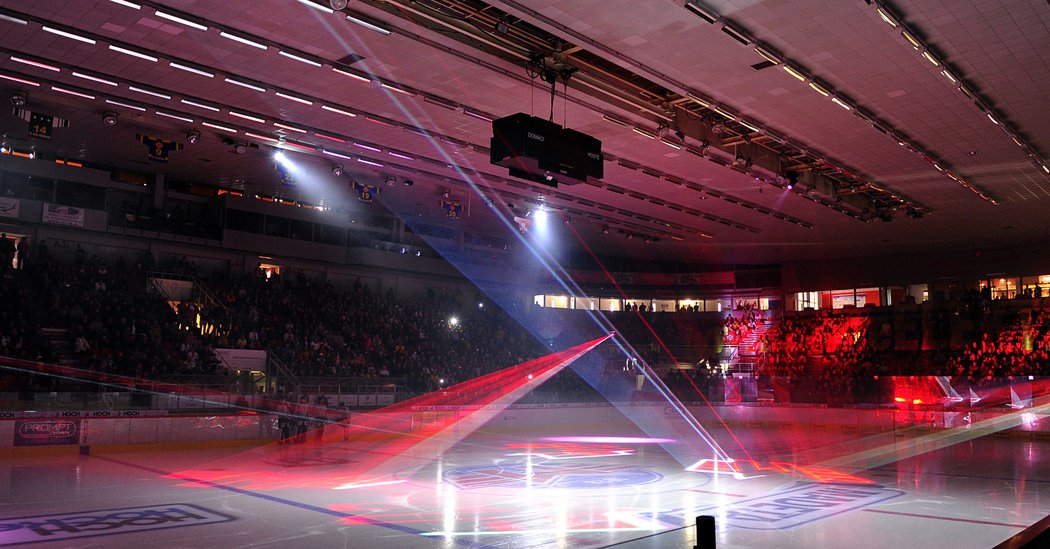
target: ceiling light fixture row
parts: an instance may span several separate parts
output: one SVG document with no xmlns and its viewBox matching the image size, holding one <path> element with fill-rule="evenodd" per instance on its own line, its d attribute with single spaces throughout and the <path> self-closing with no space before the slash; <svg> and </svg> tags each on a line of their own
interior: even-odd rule
<svg viewBox="0 0 1050 549">
<path fill-rule="evenodd" d="M 945 162 L 922 150 L 911 140 L 902 136 L 901 132 L 891 129 L 889 124 L 863 111 L 852 102 L 826 84 L 816 79 L 798 66 L 793 64 L 771 47 L 751 39 L 743 29 L 734 28 L 733 37 L 747 46 L 753 48 L 756 53 L 774 65 L 778 65 L 792 77 L 808 85 L 810 89 L 847 111 L 852 113 L 882 133 L 891 135 L 930 164 L 944 166 Z M 720 23 L 724 29 L 732 28 L 732 24 L 700 6 L 698 0 L 690 0 L 685 3 L 686 8 L 709 23 Z M 732 121 L 732 115 L 719 108 L 712 108 L 714 102 L 694 92 L 688 92 L 687 97 L 704 107 L 710 109 Z M 999 203 L 984 191 L 957 176 L 952 179 L 984 200 L 996 205 Z M 905 38 L 917 48 L 922 50 L 925 58 L 937 67 L 941 63 L 910 33 L 904 32 Z M 895 27 L 900 25 L 899 21 L 881 8 L 879 12 L 883 19 Z"/>
<path fill-rule="evenodd" d="M 251 133 L 245 130 L 245 134 L 251 137 L 264 139 L 282 143 L 287 146 L 306 151 L 314 151 L 319 148 L 291 141 L 278 139 Z M 181 103 L 214 112 L 220 112 L 221 109 L 203 102 L 186 99 L 181 99 Z M 238 129 L 214 122 L 201 122 L 204 126 L 230 133 L 239 133 Z M 463 111 L 465 115 L 489 121 L 492 119 L 489 115 L 464 107 Z M 725 219 L 717 218 L 715 221 L 729 226 L 757 232 L 757 230 Z M 158 115 L 177 119 L 185 121 L 192 121 L 192 118 L 179 116 L 168 113 L 157 111 Z M 358 158 L 358 161 L 364 163 L 379 167 L 384 165 L 381 163 L 365 159 Z M 100 78 L 90 77 L 89 79 L 110 85 L 117 86 L 116 82 L 109 81 Z M 353 113 L 333 108 L 322 104 L 322 108 L 326 110 L 333 110 L 353 116 L 357 116 Z M 391 121 L 390 122 L 384 121 L 388 125 L 396 125 L 400 127 L 407 127 L 406 125 Z M 411 158 L 406 155 L 396 155 L 400 158 Z M 31 82 L 23 82 L 34 86 L 39 84 Z M 85 98 L 94 96 L 87 94 L 82 94 Z M 189 65 L 181 65 L 175 68 L 181 68 Z M 306 131 L 296 127 L 301 133 Z M 74 75 L 84 77 L 83 73 Z M 293 128 L 285 125 L 287 130 Z M 348 74 L 344 71 L 336 71 L 341 73 Z M 396 154 L 391 150 L 390 155 Z M 365 78 L 357 77 L 362 80 L 366 80 Z M 205 74 L 211 74 L 200 70 Z M 243 85 L 239 81 L 237 85 Z M 231 80 L 227 77 L 227 81 Z"/>
<path fill-rule="evenodd" d="M 413 97 L 421 97 L 423 101 L 458 111 L 467 116 L 489 122 L 493 120 L 493 116 L 442 97 L 425 94 L 413 88 L 396 82 L 383 80 L 373 75 L 348 68 L 327 60 L 317 58 L 280 46 L 274 46 L 278 55 L 319 68 L 330 65 L 333 72 L 364 83 L 370 83 L 392 92 Z M 28 19 L 40 24 L 45 31 L 73 36 L 77 40 L 96 45 L 100 42 L 108 42 L 107 47 L 114 51 L 152 62 L 158 62 L 161 56 L 154 52 L 143 52 L 130 45 L 67 27 L 50 26 L 27 15 Z M 213 27 L 220 30 L 220 36 L 244 44 L 261 49 L 270 49 L 261 38 L 208 22 Z M 211 78 L 222 71 L 209 70 L 179 59 L 169 59 L 169 67 Z M 263 84 L 228 73 L 224 78 L 225 82 L 262 93 L 268 90 Z M 302 97 L 291 92 L 272 87 L 276 97 L 309 106 L 321 100 Z M 328 108 L 336 112 L 356 117 L 350 110 Z M 103 79 L 96 81 L 112 85 L 117 83 Z M 58 67 L 44 66 L 48 70 L 58 71 Z M 306 0 L 301 1 L 305 4 L 318 5 Z M 9 19 L 23 21 L 12 16 L 5 16 Z M 0 16 L 6 10 L 0 9 Z M 121 1 L 116 4 L 127 5 Z"/>
<path fill-rule="evenodd" d="M 929 46 L 919 38 L 917 34 L 905 24 L 902 18 L 896 16 L 884 0 L 864 0 L 870 5 L 874 7 L 880 18 L 903 37 L 911 47 L 920 53 L 921 57 L 931 64 L 957 89 L 974 104 L 978 111 L 986 116 L 990 122 L 997 126 L 1019 146 L 1034 165 L 1050 175 L 1050 169 L 1047 168 L 1047 161 L 1038 154 L 1034 146 L 1021 137 L 1019 132 L 1008 124 L 1003 116 L 996 112 L 992 106 L 975 92 L 973 86 L 969 84 L 943 61 L 933 54 Z"/>
</svg>

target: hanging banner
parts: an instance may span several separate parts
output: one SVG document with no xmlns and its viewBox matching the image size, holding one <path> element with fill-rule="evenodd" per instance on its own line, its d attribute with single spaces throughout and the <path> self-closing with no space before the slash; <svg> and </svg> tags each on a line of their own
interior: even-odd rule
<svg viewBox="0 0 1050 549">
<path fill-rule="evenodd" d="M 84 227 L 84 210 L 80 208 L 49 203 L 45 203 L 42 213 L 42 222 L 61 225 L 80 227 Z"/>
</svg>

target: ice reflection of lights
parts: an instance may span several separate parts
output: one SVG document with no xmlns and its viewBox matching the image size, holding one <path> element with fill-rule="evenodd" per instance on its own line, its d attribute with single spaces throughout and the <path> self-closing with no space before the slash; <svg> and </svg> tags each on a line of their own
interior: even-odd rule
<svg viewBox="0 0 1050 549">
<path fill-rule="evenodd" d="M 382 481 L 367 483 L 350 483 L 334 487 L 335 490 L 341 490 L 362 488 L 396 484 L 407 482 L 407 480 L 390 480 L 388 481 Z"/>
<path fill-rule="evenodd" d="M 671 443 L 676 441 L 675 439 L 638 437 L 612 437 L 590 436 L 567 436 L 565 437 L 545 437 L 540 440 L 555 442 L 580 443 L 619 444 L 658 444 Z"/>
<path fill-rule="evenodd" d="M 453 532 L 455 528 L 458 509 L 456 501 L 457 490 L 450 488 L 443 491 L 443 527 L 446 532 Z M 444 537 L 451 538 L 451 534 L 448 534 Z"/>
</svg>

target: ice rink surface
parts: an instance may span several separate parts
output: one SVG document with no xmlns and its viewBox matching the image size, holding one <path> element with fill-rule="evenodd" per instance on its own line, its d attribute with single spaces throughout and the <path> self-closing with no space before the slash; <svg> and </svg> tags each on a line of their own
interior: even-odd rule
<svg viewBox="0 0 1050 549">
<path fill-rule="evenodd" d="M 698 454 L 694 463 L 684 463 L 673 442 L 656 443 L 626 421 L 575 428 L 546 425 L 501 430 L 495 420 L 479 429 L 447 438 L 448 444 L 397 444 L 414 435 L 389 433 L 367 440 L 342 440 L 340 427 L 331 425 L 322 440 L 239 448 L 130 451 L 91 450 L 90 455 L 6 456 L 0 460 L 0 546 L 31 544 L 35 547 L 343 547 L 388 549 L 444 547 L 503 548 L 557 547 L 692 548 L 695 515 L 716 516 L 718 547 L 991 548 L 1050 514 L 1050 444 L 999 435 L 965 438 L 944 447 L 930 442 L 928 433 L 902 431 L 870 435 L 800 426 L 733 429 L 734 440 L 721 426 L 708 428 L 713 437 L 727 441 L 733 464 Z"/>
</svg>

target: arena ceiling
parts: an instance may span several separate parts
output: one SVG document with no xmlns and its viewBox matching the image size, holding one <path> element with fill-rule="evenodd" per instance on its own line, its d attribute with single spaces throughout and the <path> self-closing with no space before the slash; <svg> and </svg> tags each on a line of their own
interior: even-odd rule
<svg viewBox="0 0 1050 549">
<path fill-rule="evenodd" d="M 0 126 L 10 147 L 35 150 L 41 159 L 62 158 L 238 188 L 310 202 L 350 200 L 349 176 L 385 186 L 380 202 L 401 214 L 448 224 L 440 205 L 443 191 L 466 207 L 461 223 L 481 232 L 507 231 L 496 216 L 543 205 L 571 222 L 573 231 L 598 251 L 701 262 L 754 263 L 952 251 L 1031 250 L 1050 240 L 1050 219 L 1043 212 L 1050 198 L 1050 101 L 1050 5 L 1040 0 L 745 1 L 525 0 L 354 0 L 338 11 L 326 0 L 204 1 L 0 1 L 0 87 L 6 95 L 28 90 L 27 109 L 70 120 L 48 140 L 27 137 L 25 120 L 5 114 Z M 513 178 L 488 162 L 489 120 L 523 111 L 545 118 L 550 114 L 549 86 L 536 72 L 575 73 L 556 89 L 554 121 L 601 139 L 606 160 L 603 180 L 553 188 Z M 278 146 L 318 176 L 283 188 L 270 156 Z M 137 133 L 186 143 L 165 165 L 149 161 Z M 115 127 L 101 123 L 106 111 L 120 116 Z M 329 168 L 342 163 L 347 175 L 335 178 Z M 201 139 L 190 145 L 185 137 L 195 130 Z"/>
</svg>

